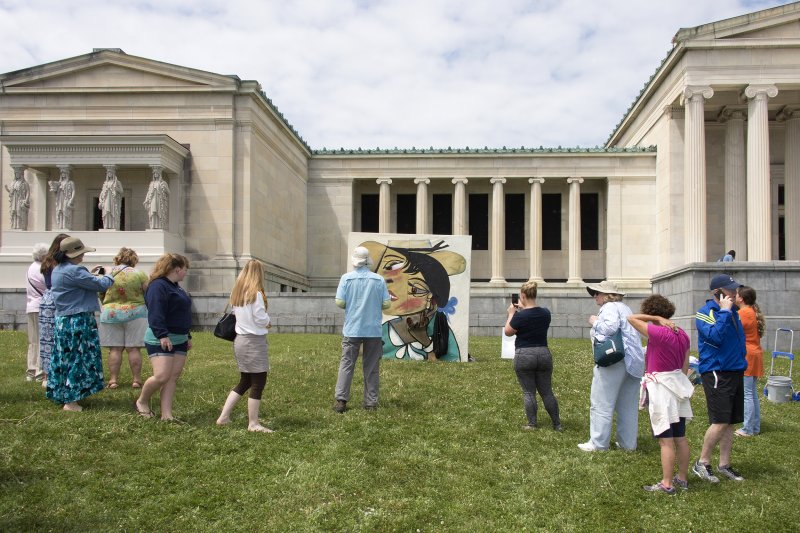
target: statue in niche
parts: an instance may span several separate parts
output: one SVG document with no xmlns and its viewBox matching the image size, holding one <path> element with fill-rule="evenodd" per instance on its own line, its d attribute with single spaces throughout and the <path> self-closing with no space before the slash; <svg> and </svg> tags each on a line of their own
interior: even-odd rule
<svg viewBox="0 0 800 533">
<path fill-rule="evenodd" d="M 122 185 L 115 173 L 115 168 L 112 164 L 106 167 L 106 178 L 100 193 L 98 206 L 102 214 L 103 229 L 120 230 L 121 206 L 124 189 Z"/>
<path fill-rule="evenodd" d="M 163 180 L 162 173 L 162 168 L 158 166 L 153 166 L 152 180 L 150 184 L 143 204 L 148 213 L 149 225 L 149 229 L 168 229 L 169 197 L 170 191 L 167 182 Z"/>
<path fill-rule="evenodd" d="M 30 189 L 27 183 L 23 178 L 24 170 L 24 166 L 13 166 L 14 174 L 14 180 L 10 187 L 5 184 L 5 188 L 9 194 L 9 205 L 11 229 L 27 230 L 28 218 L 28 213 L 30 205 Z"/>
<path fill-rule="evenodd" d="M 70 168 L 67 166 L 61 166 L 59 180 L 49 181 L 49 187 L 51 192 L 55 193 L 55 209 L 56 229 L 72 230 L 72 219 L 74 204 L 75 188 L 75 184 L 70 178 Z"/>
</svg>

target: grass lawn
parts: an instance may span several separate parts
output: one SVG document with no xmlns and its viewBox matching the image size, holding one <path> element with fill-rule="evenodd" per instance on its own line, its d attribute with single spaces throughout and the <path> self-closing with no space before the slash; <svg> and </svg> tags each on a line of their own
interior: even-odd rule
<svg viewBox="0 0 800 533">
<path fill-rule="evenodd" d="M 187 423 L 178 425 L 140 418 L 133 413 L 129 371 L 123 370 L 120 389 L 104 391 L 84 401 L 84 413 L 65 413 L 45 398 L 40 385 L 24 381 L 25 333 L 3 331 L 0 340 L 0 531 L 152 530 L 169 531 L 453 531 L 595 530 L 796 531 L 800 525 L 799 453 L 800 401 L 783 405 L 762 401 L 762 436 L 734 441 L 733 464 L 747 480 L 709 485 L 690 476 L 690 491 L 671 496 L 643 492 L 641 486 L 660 479 L 659 446 L 650 433 L 647 413 L 640 412 L 639 450 L 586 454 L 575 446 L 587 439 L 591 358 L 587 340 L 554 340 L 551 345 L 555 360 L 554 385 L 565 430 L 561 435 L 550 430 L 547 414 L 540 406 L 540 430 L 526 433 L 520 392 L 510 361 L 499 359 L 500 338 L 471 338 L 470 345 L 475 364 L 429 364 L 383 361 L 380 410 L 369 413 L 360 408 L 362 382 L 359 368 L 353 387 L 352 409 L 340 416 L 331 410 L 340 349 L 340 336 L 270 334 L 271 371 L 264 397 L 263 419 L 277 432 L 270 435 L 247 433 L 244 401 L 238 405 L 231 426 L 217 427 L 213 424 L 228 392 L 238 379 L 230 343 L 198 333 L 176 396 L 175 414 Z M 708 422 L 702 388 L 697 388 L 693 405 L 697 417 L 687 428 L 695 460 Z"/>
</svg>

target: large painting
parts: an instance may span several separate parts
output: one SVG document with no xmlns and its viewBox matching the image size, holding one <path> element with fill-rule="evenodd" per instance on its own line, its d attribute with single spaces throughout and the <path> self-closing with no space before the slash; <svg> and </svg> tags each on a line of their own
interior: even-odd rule
<svg viewBox="0 0 800 533">
<path fill-rule="evenodd" d="M 468 350 L 470 270 L 471 236 L 350 233 L 348 250 L 362 245 L 369 250 L 373 265 L 372 269 L 386 280 L 391 300 L 390 308 L 384 310 L 382 331 L 383 341 L 383 357 L 389 359 L 467 361 Z"/>
</svg>

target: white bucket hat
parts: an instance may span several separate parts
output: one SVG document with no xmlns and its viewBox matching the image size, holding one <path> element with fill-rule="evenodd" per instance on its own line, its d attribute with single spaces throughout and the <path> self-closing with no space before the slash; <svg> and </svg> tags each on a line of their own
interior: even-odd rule
<svg viewBox="0 0 800 533">
<path fill-rule="evenodd" d="M 369 250 L 363 246 L 359 246 L 354 249 L 351 259 L 352 265 L 356 268 L 367 266 L 372 266 L 373 264 L 369 254 Z"/>
<path fill-rule="evenodd" d="M 598 284 L 589 284 L 586 288 L 590 295 L 594 297 L 597 293 L 612 294 L 616 294 L 621 296 L 625 296 L 625 294 L 619 290 L 614 282 L 609 280 L 605 280 Z"/>
</svg>

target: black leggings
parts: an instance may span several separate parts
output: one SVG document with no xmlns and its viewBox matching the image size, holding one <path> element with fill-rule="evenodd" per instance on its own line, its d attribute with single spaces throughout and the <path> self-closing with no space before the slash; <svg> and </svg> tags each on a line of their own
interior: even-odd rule
<svg viewBox="0 0 800 533">
<path fill-rule="evenodd" d="M 250 388 L 250 398 L 260 400 L 266 383 L 267 376 L 267 372 L 253 373 L 240 372 L 240 381 L 233 390 L 235 392 L 241 396 Z"/>
<path fill-rule="evenodd" d="M 537 408 L 536 393 L 539 393 L 554 426 L 560 426 L 558 402 L 552 390 L 551 380 L 553 368 L 552 355 L 547 347 L 518 348 L 515 353 L 514 366 L 523 394 L 523 402 L 529 426 L 537 426 Z"/>
</svg>

